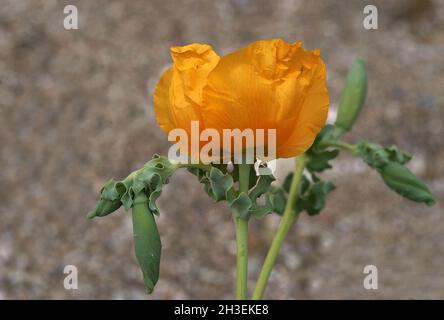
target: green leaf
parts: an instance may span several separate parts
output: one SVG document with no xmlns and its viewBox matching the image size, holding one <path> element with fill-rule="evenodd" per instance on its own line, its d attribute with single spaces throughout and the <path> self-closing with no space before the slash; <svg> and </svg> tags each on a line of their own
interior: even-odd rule
<svg viewBox="0 0 444 320">
<path fill-rule="evenodd" d="M 249 216 L 249 211 L 252 206 L 252 202 L 249 196 L 244 192 L 241 192 L 235 199 L 229 203 L 231 210 L 235 217 L 246 218 Z"/>
<path fill-rule="evenodd" d="M 243 193 L 237 194 L 233 187 L 234 182 L 238 177 L 238 173 L 229 174 L 224 167 L 220 166 L 212 166 L 210 172 L 202 169 L 189 169 L 189 171 L 198 177 L 200 182 L 204 184 L 204 189 L 211 198 L 217 201 L 226 200 L 234 215 L 243 218 L 250 216 L 260 219 L 269 213 L 273 212 L 274 208 L 272 201 L 277 205 L 281 205 L 280 199 L 277 199 L 277 195 L 271 196 L 267 193 L 271 187 L 271 183 L 276 179 L 271 175 L 264 175 L 256 176 L 255 171 L 250 169 L 250 178 L 255 184 L 250 184 L 251 189 L 248 193 Z M 265 203 L 258 203 L 258 199 L 264 194 Z M 238 170 L 238 166 L 234 167 Z"/>
<path fill-rule="evenodd" d="M 284 180 L 282 187 L 284 191 L 288 194 L 290 190 L 292 181 L 293 179 L 293 172 L 290 172 L 286 177 Z"/>
<path fill-rule="evenodd" d="M 226 200 L 226 194 L 233 186 L 233 178 L 228 174 L 223 174 L 222 171 L 214 167 L 210 171 L 209 176 L 209 180 L 211 188 L 213 198 L 217 201 Z"/>
<path fill-rule="evenodd" d="M 297 201 L 297 205 L 298 211 L 306 210 L 309 215 L 314 215 L 319 214 L 322 209 L 324 208 L 326 195 L 331 191 L 335 189 L 335 187 L 333 183 L 319 180 L 304 190 L 300 190 L 304 193 L 299 194 Z"/>
<path fill-rule="evenodd" d="M 151 293 L 159 278 L 161 250 L 161 243 L 159 234 L 153 214 L 148 207 L 148 199 L 144 193 L 139 193 L 135 198 L 132 212 L 133 222 L 133 231 L 135 251 L 136 257 L 143 274 L 144 283 L 147 292 Z"/>
<path fill-rule="evenodd" d="M 260 175 L 255 186 L 251 190 L 249 193 L 249 196 L 252 203 L 249 213 L 252 216 L 256 218 L 261 219 L 273 211 L 274 207 L 271 201 L 270 195 L 266 193 L 272 188 L 271 183 L 276 179 L 271 175 Z M 265 204 L 258 204 L 258 199 L 265 194 Z"/>
<path fill-rule="evenodd" d="M 281 215 L 282 215 L 285 209 L 286 204 L 287 200 L 285 193 L 283 189 L 277 187 L 271 186 L 268 196 L 269 199 L 272 207 L 272 211 L 273 211 Z"/>
<path fill-rule="evenodd" d="M 404 197 L 417 202 L 422 202 L 428 205 L 433 205 L 436 201 L 434 197 L 431 193 L 427 186 L 417 177 L 413 173 L 400 163 L 394 162 L 389 162 L 383 167 L 381 171 L 381 175 L 386 185 L 396 192 Z"/>
<path fill-rule="evenodd" d="M 232 192 L 234 182 L 232 176 L 225 170 L 220 166 L 213 166 L 208 173 L 207 170 L 195 168 L 189 168 L 188 171 L 198 177 L 200 183 L 204 184 L 204 190 L 213 200 L 218 201 L 227 200 L 227 194 Z"/>
<path fill-rule="evenodd" d="M 275 179 L 272 175 L 261 175 L 257 181 L 256 185 L 253 188 L 249 193 L 249 195 L 252 201 L 254 201 L 269 190 L 271 183 L 276 180 Z"/>
<path fill-rule="evenodd" d="M 152 213 L 156 214 L 160 213 L 155 203 L 156 199 L 160 196 L 163 185 L 168 183 L 168 179 L 176 169 L 177 167 L 170 163 L 166 157 L 154 155 L 151 161 L 149 161 L 140 169 L 131 173 L 128 177 L 121 181 L 116 181 L 112 179 L 106 182 L 102 189 L 100 198 L 94 210 L 87 214 L 89 218 L 100 217 L 108 214 L 114 211 L 122 205 L 127 210 L 133 206 L 135 195 L 141 192 L 145 192 L 148 196 L 149 200 L 149 207 Z"/>
<path fill-rule="evenodd" d="M 378 170 L 379 172 L 388 162 L 395 162 L 400 164 L 404 164 L 408 162 L 412 157 L 408 154 L 400 150 L 396 146 L 384 147 L 377 144 L 371 143 L 364 141 L 362 141 L 357 144 L 357 155 L 361 157 L 369 166 Z"/>
<path fill-rule="evenodd" d="M 312 151 L 307 152 L 309 159 L 306 165 L 307 170 L 311 172 L 321 172 L 332 167 L 329 163 L 329 161 L 337 157 L 339 153 L 339 150 L 326 150 L 321 152 L 315 153 Z"/>
<path fill-rule="evenodd" d="M 298 193 L 301 195 L 305 194 L 309 189 L 311 184 L 309 179 L 304 175 L 301 178 L 301 183 L 300 181 L 299 189 Z M 316 182 L 320 180 L 318 178 Z"/>
<path fill-rule="evenodd" d="M 335 124 L 337 126 L 341 128 L 345 131 L 349 131 L 352 127 L 358 117 L 365 100 L 367 92 L 367 75 L 363 60 L 361 58 L 357 58 L 352 65 L 347 75 L 345 86 L 342 92 L 339 105 L 337 118 Z"/>
<path fill-rule="evenodd" d="M 210 181 L 208 172 L 205 170 L 197 168 L 188 168 L 187 170 L 198 178 L 199 182 L 204 185 L 204 190 L 207 194 L 209 196 L 214 200 L 216 200 L 214 195 L 213 192 Z"/>
<path fill-rule="evenodd" d="M 308 159 L 306 166 L 307 170 L 313 173 L 316 172 L 320 172 L 333 167 L 328 163 L 339 155 L 339 150 L 326 150 L 326 148 L 320 146 L 320 142 L 327 140 L 334 139 L 335 129 L 334 125 L 325 125 L 317 136 L 313 144 L 310 149 L 306 152 Z"/>
<path fill-rule="evenodd" d="M 323 148 L 319 146 L 321 142 L 328 140 L 335 140 L 336 138 L 336 133 L 337 129 L 336 126 L 330 124 L 326 124 L 321 130 L 316 137 L 310 149 L 319 152 L 323 151 Z"/>
<path fill-rule="evenodd" d="M 256 203 L 253 203 L 248 213 L 252 216 L 258 219 L 262 219 L 263 218 L 274 210 L 274 207 L 270 199 L 270 195 L 266 195 L 265 198 L 265 204 L 260 205 Z"/>
</svg>

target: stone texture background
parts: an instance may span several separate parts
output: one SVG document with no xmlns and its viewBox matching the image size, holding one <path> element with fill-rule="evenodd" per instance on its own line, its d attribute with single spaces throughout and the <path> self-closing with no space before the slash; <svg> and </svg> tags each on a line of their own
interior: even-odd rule
<svg viewBox="0 0 444 320">
<path fill-rule="evenodd" d="M 107 218 L 87 221 L 84 216 L 94 204 L 101 186 L 109 177 L 122 178 L 148 160 L 152 154 L 166 152 L 168 146 L 165 136 L 155 123 L 152 108 L 152 91 L 161 73 L 170 63 L 168 47 L 196 42 L 210 43 L 221 55 L 258 39 L 281 37 L 289 41 L 302 40 L 306 48 L 320 48 L 328 67 L 328 83 L 334 112 L 348 67 L 358 54 L 366 60 L 369 77 L 369 96 L 356 129 L 345 137 L 350 142 L 364 137 L 381 144 L 396 144 L 415 155 L 410 168 L 428 182 L 438 199 L 438 204 L 431 208 L 404 200 L 388 190 L 377 175 L 358 161 L 346 155 L 339 158 L 334 169 L 327 174 L 339 187 L 330 197 L 325 211 L 318 217 L 303 216 L 288 238 L 271 279 L 266 297 L 271 299 L 402 298 L 444 298 L 444 217 L 442 200 L 444 196 L 444 2 L 439 0 L 372 1 L 379 8 L 379 31 L 366 31 L 362 25 L 364 1 L 241 0 L 221 1 L 97 1 L 2 0 L 0 17 L 0 298 L 133 299 L 232 298 L 234 286 L 234 236 L 230 215 L 224 204 L 215 204 L 202 195 L 201 186 L 185 172 L 177 173 L 164 191 L 160 204 L 162 212 L 159 223 L 163 246 L 161 278 L 153 296 L 146 296 L 133 252 L 130 216 L 122 210 Z M 251 222 L 250 289 L 253 285 L 278 219 L 269 216 L 263 222 Z M 74 3 L 79 8 L 80 30 L 70 31 L 63 30 L 63 6 Z M 363 266 L 373 264 L 379 268 L 379 290 L 369 292 L 363 288 Z M 76 265 L 79 271 L 79 290 L 66 291 L 63 287 L 63 267 L 68 264 Z M 282 173 L 289 166 L 283 162 L 279 167 Z"/>
</svg>

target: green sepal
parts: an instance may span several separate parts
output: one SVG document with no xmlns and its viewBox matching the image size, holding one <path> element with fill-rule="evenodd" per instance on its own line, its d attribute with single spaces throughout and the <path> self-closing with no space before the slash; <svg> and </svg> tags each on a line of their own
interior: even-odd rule
<svg viewBox="0 0 444 320">
<path fill-rule="evenodd" d="M 434 204 L 436 200 L 426 185 L 407 168 L 401 164 L 396 162 L 388 162 L 382 169 L 380 173 L 384 181 L 391 189 L 404 197 L 417 202 L 422 202 L 430 206 Z"/>
</svg>

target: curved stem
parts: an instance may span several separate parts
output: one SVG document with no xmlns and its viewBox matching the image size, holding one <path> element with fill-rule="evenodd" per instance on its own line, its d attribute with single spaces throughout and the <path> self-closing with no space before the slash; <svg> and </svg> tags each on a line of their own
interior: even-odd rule
<svg viewBox="0 0 444 320">
<path fill-rule="evenodd" d="M 354 155 L 357 151 L 357 149 L 355 145 L 349 144 L 341 141 L 331 140 L 327 140 L 320 142 L 320 146 L 329 147 L 335 147 L 347 150 L 353 153 Z"/>
<path fill-rule="evenodd" d="M 237 259 L 236 278 L 237 278 L 236 285 L 236 297 L 238 300 L 242 300 L 246 299 L 247 295 L 248 266 L 248 218 L 243 218 L 234 216 L 234 220 L 236 233 Z M 242 192 L 248 193 L 249 187 L 249 180 L 251 165 L 245 164 L 239 164 L 239 191 Z"/>
<path fill-rule="evenodd" d="M 282 219 L 280 223 L 276 234 L 273 240 L 260 273 L 252 298 L 255 300 L 259 300 L 263 297 L 268 281 L 284 240 L 295 221 L 298 216 L 298 213 L 295 208 L 299 186 L 307 159 L 306 155 L 304 154 L 296 158 L 296 164 L 287 202 Z"/>
</svg>

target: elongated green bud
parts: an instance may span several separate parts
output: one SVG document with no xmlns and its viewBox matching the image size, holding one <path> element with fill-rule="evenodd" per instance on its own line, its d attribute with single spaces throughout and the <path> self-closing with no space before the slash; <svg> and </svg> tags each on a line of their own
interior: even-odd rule
<svg viewBox="0 0 444 320">
<path fill-rule="evenodd" d="M 341 95 L 337 118 L 335 124 L 337 126 L 344 131 L 349 131 L 352 127 L 358 116 L 365 100 L 367 91 L 367 75 L 363 60 L 358 57 L 352 65 L 348 73 L 345 86 Z"/>
<path fill-rule="evenodd" d="M 132 212 L 133 224 L 133 232 L 136 258 L 142 270 L 145 286 L 148 293 L 152 292 L 159 278 L 160 261 L 161 251 L 161 243 L 159 234 L 153 214 L 148 207 L 148 197 L 142 192 L 141 192 L 135 196 Z"/>
<path fill-rule="evenodd" d="M 432 205 L 435 203 L 435 199 L 425 184 L 408 169 L 404 166 L 398 163 L 394 162 L 390 162 L 384 166 L 381 171 L 381 175 L 385 183 L 393 190 L 399 194 L 407 198 L 416 202 L 423 202 L 428 205 Z"/>
<path fill-rule="evenodd" d="M 102 217 L 107 215 L 113 212 L 119 208 L 120 208 L 122 204 L 120 200 L 121 199 L 111 200 L 101 198 L 97 203 L 94 209 L 88 213 L 87 218 L 92 219 L 95 217 Z"/>
</svg>

